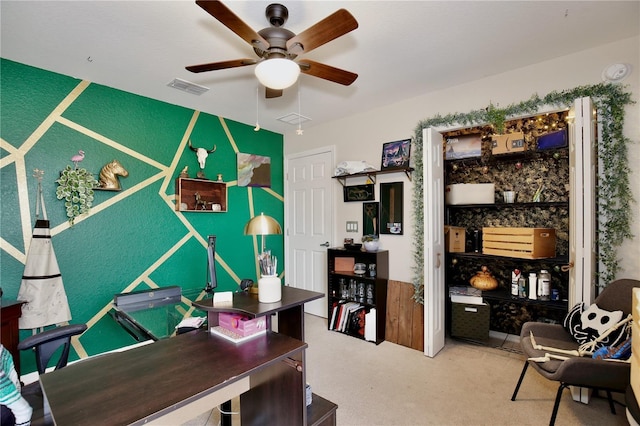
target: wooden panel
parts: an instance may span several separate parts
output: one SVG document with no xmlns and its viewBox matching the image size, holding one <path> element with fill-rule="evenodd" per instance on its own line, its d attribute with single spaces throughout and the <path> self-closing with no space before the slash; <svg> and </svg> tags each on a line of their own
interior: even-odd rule
<svg viewBox="0 0 640 426">
<path fill-rule="evenodd" d="M 412 285 L 400 284 L 400 303 L 398 335 L 398 343 L 404 346 L 411 347 L 411 343 L 413 327 L 412 325 L 413 317 L 413 304 L 415 303 L 411 297 L 414 293 L 414 289 Z"/>
<path fill-rule="evenodd" d="M 396 281 L 388 281 L 387 306 L 386 327 L 386 340 L 394 343 L 398 343 L 399 312 L 400 310 L 399 302 L 400 298 L 400 283 Z"/>
<path fill-rule="evenodd" d="M 424 310 L 423 305 L 416 303 L 412 297 L 414 293 L 414 288 L 412 284 L 399 281 L 389 280 L 388 286 L 386 328 L 386 340 L 391 342 L 422 351 L 424 350 Z"/>
<path fill-rule="evenodd" d="M 424 351 L 424 306 L 418 303 L 413 302 L 412 330 L 411 347 L 412 348 L 420 351 Z"/>
</svg>

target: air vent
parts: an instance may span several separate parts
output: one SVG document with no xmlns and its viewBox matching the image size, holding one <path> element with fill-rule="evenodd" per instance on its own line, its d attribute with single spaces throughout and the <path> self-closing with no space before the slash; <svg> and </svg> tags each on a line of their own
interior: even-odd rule
<svg viewBox="0 0 640 426">
<path fill-rule="evenodd" d="M 283 116 L 276 119 L 278 120 L 288 124 L 294 125 L 298 125 L 307 121 L 311 121 L 312 120 L 308 117 L 295 113 L 290 113 L 288 114 Z"/>
<path fill-rule="evenodd" d="M 209 88 L 190 82 L 177 78 L 167 84 L 170 87 L 190 93 L 198 96 L 208 91 Z"/>
</svg>

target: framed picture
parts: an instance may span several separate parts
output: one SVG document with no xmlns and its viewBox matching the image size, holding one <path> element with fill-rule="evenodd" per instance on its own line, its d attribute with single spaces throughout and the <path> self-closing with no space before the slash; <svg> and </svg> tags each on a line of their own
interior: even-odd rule
<svg viewBox="0 0 640 426">
<path fill-rule="evenodd" d="M 388 142 L 383 144 L 381 170 L 399 168 L 404 168 L 409 167 L 411 142 L 411 139 L 399 140 L 401 141 Z"/>
<path fill-rule="evenodd" d="M 362 184 L 364 185 L 347 186 L 343 186 L 344 202 L 359 201 L 366 201 L 375 200 L 375 184 Z"/>
<path fill-rule="evenodd" d="M 392 183 L 380 183 L 380 201 L 381 207 L 380 218 L 380 234 L 403 235 L 403 182 L 394 182 Z"/>
<path fill-rule="evenodd" d="M 482 145 L 481 134 L 476 134 L 462 135 L 446 139 L 446 144 L 445 159 L 447 160 L 467 158 L 480 157 Z"/>
<path fill-rule="evenodd" d="M 271 168 L 270 157 L 244 153 L 237 153 L 237 179 L 239 187 L 271 187 Z"/>
<path fill-rule="evenodd" d="M 363 235 L 379 235 L 380 224 L 379 203 L 377 202 L 363 202 Z"/>
</svg>

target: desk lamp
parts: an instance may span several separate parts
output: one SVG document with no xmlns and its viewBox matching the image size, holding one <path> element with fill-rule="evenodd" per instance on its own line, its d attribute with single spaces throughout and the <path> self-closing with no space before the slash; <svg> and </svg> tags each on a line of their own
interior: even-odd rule
<svg viewBox="0 0 640 426">
<path fill-rule="evenodd" d="M 276 277 L 277 273 L 277 260 L 265 251 L 265 235 L 278 234 L 282 234 L 282 229 L 279 223 L 273 218 L 262 213 L 259 216 L 255 216 L 245 224 L 244 235 L 261 235 L 261 253 L 258 257 L 261 276 L 258 282 L 258 286 L 252 286 L 250 292 L 259 294 L 259 302 L 274 302 L 280 299 L 280 279 Z M 265 275 L 270 275 L 265 282 Z M 261 291 L 262 286 L 265 288 Z"/>
<path fill-rule="evenodd" d="M 261 253 L 265 253 L 265 235 L 278 234 L 282 234 L 282 229 L 279 223 L 273 218 L 262 213 L 259 216 L 255 216 L 246 223 L 244 230 L 245 235 L 261 235 Z"/>
</svg>

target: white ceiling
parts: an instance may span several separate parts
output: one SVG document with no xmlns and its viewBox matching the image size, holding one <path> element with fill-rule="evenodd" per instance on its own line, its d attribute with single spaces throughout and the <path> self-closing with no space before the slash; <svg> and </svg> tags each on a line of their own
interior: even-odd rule
<svg viewBox="0 0 640 426">
<path fill-rule="evenodd" d="M 360 24 L 358 29 L 310 52 L 303 57 L 357 73 L 359 79 L 347 87 L 302 74 L 299 83 L 302 115 L 311 118 L 305 128 L 437 90 L 640 34 L 640 1 L 628 1 L 290 1 L 282 0 L 289 10 L 289 20 L 284 26 L 297 34 L 340 8 L 348 9 Z M 1 57 L 249 124 L 256 123 L 256 80 L 252 66 L 195 74 L 185 71 L 184 66 L 256 56 L 250 46 L 190 0 L 169 1 L 17 1 L 1 0 Z M 261 127 L 281 133 L 291 132 L 297 126 L 280 122 L 276 118 L 298 111 L 298 90 L 295 86 L 286 90 L 281 98 L 265 100 L 261 91 L 258 117 Z M 225 1 L 226 5 L 256 31 L 268 26 L 264 13 L 269 1 Z M 167 87 L 175 77 L 211 88 L 207 93 L 197 96 Z"/>
</svg>

